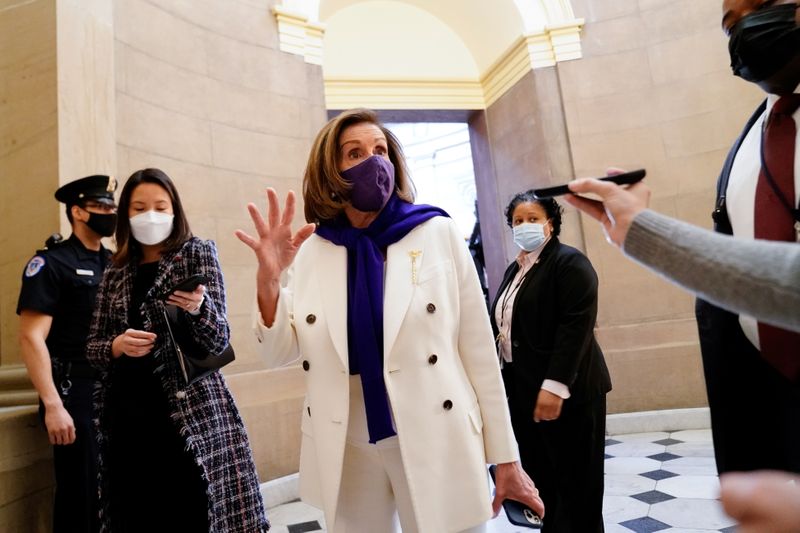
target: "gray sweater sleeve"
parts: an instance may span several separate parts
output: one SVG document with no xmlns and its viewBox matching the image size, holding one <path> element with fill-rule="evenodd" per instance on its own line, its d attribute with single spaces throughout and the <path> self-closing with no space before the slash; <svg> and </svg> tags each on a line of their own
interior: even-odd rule
<svg viewBox="0 0 800 533">
<path fill-rule="evenodd" d="M 734 312 L 750 315 L 764 322 L 795 331 L 800 332 L 800 244 L 785 242 L 739 239 L 709 231 L 665 216 L 646 209 L 636 216 L 623 244 L 625 254 L 683 288 L 715 304 Z"/>
</svg>

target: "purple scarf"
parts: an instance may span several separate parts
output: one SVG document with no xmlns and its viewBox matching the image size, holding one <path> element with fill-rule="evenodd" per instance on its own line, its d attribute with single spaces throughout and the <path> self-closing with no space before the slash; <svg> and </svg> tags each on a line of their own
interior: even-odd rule
<svg viewBox="0 0 800 533">
<path fill-rule="evenodd" d="M 388 246 L 400 240 L 418 225 L 436 216 L 449 216 L 444 210 L 433 206 L 411 204 L 393 195 L 375 220 L 366 228 L 361 229 L 353 228 L 344 215 L 335 221 L 321 224 L 316 231 L 318 235 L 335 244 L 346 247 L 348 260 L 348 294 L 347 327 L 349 371 L 351 375 L 360 374 L 365 404 L 370 444 L 395 435 L 391 419 L 386 388 L 383 376 L 383 314 L 384 252 Z"/>
</svg>

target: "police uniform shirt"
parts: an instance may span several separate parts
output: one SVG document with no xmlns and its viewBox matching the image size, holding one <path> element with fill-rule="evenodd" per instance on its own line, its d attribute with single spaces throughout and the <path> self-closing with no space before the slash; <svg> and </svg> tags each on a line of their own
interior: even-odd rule
<svg viewBox="0 0 800 533">
<path fill-rule="evenodd" d="M 25 267 L 17 309 L 18 314 L 23 310 L 36 311 L 54 317 L 46 342 L 51 358 L 67 361 L 85 360 L 86 341 L 92 319 L 95 298 L 110 252 L 104 248 L 99 251 L 88 250 L 74 234 L 70 238 L 47 249 L 38 251 Z"/>
</svg>

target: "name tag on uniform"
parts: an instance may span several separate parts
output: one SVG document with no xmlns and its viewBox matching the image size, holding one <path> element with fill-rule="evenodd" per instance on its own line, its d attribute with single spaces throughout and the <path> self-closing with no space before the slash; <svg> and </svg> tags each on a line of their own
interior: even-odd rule
<svg viewBox="0 0 800 533">
<path fill-rule="evenodd" d="M 94 271 L 92 270 L 80 269 L 76 269 L 76 274 L 86 276 L 94 276 Z"/>
</svg>

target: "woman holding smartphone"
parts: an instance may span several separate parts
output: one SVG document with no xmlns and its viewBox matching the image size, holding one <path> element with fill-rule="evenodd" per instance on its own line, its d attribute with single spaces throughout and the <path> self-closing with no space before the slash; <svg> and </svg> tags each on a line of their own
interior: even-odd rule
<svg viewBox="0 0 800 533">
<path fill-rule="evenodd" d="M 231 395 L 219 371 L 187 386 L 168 338 L 163 309 L 169 303 L 186 313 L 193 337 L 212 357 L 221 353 L 228 344 L 229 336 L 222 275 L 214 243 L 193 237 L 174 184 L 165 173 L 155 168 L 134 172 L 125 185 L 120 198 L 116 235 L 117 251 L 99 289 L 92 327 L 88 338 L 87 359 L 102 371 L 102 382 L 96 396 L 101 445 L 100 475 L 101 531 L 125 532 L 160 531 L 204 531 L 251 532 L 268 530 L 256 472 L 245 429 Z M 204 275 L 211 281 L 190 291 L 170 290 L 191 275 Z"/>
</svg>

